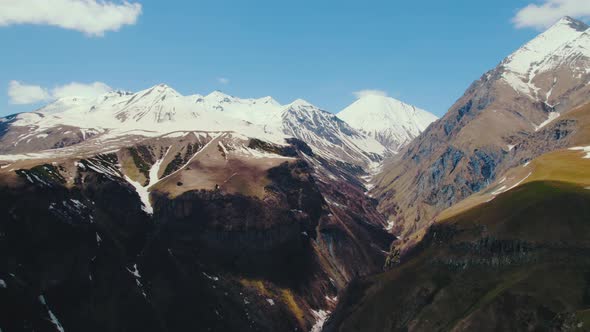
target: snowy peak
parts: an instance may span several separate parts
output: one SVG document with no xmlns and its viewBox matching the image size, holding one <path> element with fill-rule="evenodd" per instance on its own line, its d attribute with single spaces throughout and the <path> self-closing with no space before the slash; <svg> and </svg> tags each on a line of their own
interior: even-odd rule
<svg viewBox="0 0 590 332">
<path fill-rule="evenodd" d="M 573 42 L 588 30 L 588 25 L 568 17 L 564 17 L 547 30 L 526 44 L 507 58 L 506 58 L 502 64 L 505 68 L 513 72 L 523 75 L 531 74 L 530 71 L 533 66 L 545 60 L 565 45 Z"/>
<path fill-rule="evenodd" d="M 287 108 L 311 108 L 320 109 L 305 100 L 301 99 L 297 99 L 291 103 L 287 105 Z"/>
<path fill-rule="evenodd" d="M 160 84 L 139 92 L 137 94 L 141 96 L 141 97 L 145 97 L 149 96 L 156 99 L 159 97 L 165 96 L 170 97 L 179 97 L 182 95 L 181 94 L 177 92 L 177 91 L 165 84 Z"/>
<path fill-rule="evenodd" d="M 209 102 L 226 103 L 230 103 L 236 100 L 236 98 L 232 96 L 226 94 L 218 90 L 216 90 L 204 97 L 204 101 L 205 100 Z"/>
<path fill-rule="evenodd" d="M 550 91 L 557 90 L 567 90 L 576 86 L 587 83 L 586 75 L 590 73 L 590 27 L 584 23 L 568 17 L 564 17 L 547 30 L 523 46 L 504 60 L 498 67 L 503 80 L 515 90 L 538 101 L 548 102 Z M 553 81 L 561 71 L 562 80 L 558 83 L 562 88 L 552 89 L 556 85 Z"/>
<path fill-rule="evenodd" d="M 323 126 L 327 128 L 334 129 L 334 120 L 336 116 L 326 111 L 322 110 L 314 105 L 302 99 L 298 99 L 283 107 L 281 114 L 284 123 L 287 123 L 289 127 L 301 125 L 310 128 L 319 128 Z"/>
<path fill-rule="evenodd" d="M 438 119 L 436 116 L 428 112 L 390 97 L 377 95 L 369 95 L 359 99 L 339 113 L 338 117 L 346 122 L 351 126 L 373 137 L 391 150 L 396 151 L 411 141 L 421 133 L 433 122 Z"/>
<path fill-rule="evenodd" d="M 254 100 L 254 104 L 272 105 L 275 106 L 281 106 L 280 103 L 270 96 L 265 96 L 267 97 L 264 97 L 257 99 Z"/>
<path fill-rule="evenodd" d="M 353 128 L 333 114 L 323 110 L 304 100 L 298 99 L 283 108 L 281 116 L 281 126 L 284 134 L 295 137 L 304 141 L 311 146 L 314 152 L 325 157 L 355 163 L 361 162 L 367 164 L 374 162 L 384 155 L 385 149 L 381 144 L 372 138 Z"/>
<path fill-rule="evenodd" d="M 352 125 L 367 131 L 382 130 L 398 125 L 402 125 L 415 128 L 417 132 L 423 131 L 432 122 L 438 118 L 436 116 L 421 109 L 390 97 L 374 95 L 370 95 L 359 99 L 337 114 L 340 118 Z"/>
<path fill-rule="evenodd" d="M 553 27 L 562 26 L 564 26 L 562 25 L 568 26 L 573 29 L 581 32 L 586 31 L 589 27 L 588 25 L 583 22 L 579 21 L 568 16 L 565 16 L 555 23 Z"/>
</svg>

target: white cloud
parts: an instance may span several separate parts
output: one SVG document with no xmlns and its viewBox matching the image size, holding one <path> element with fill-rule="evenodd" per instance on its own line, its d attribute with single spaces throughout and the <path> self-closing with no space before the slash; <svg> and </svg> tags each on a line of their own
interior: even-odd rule
<svg viewBox="0 0 590 332">
<path fill-rule="evenodd" d="M 74 82 L 63 86 L 58 86 L 52 90 L 52 95 L 54 99 L 73 96 L 91 98 L 99 96 L 109 92 L 113 90 L 112 88 L 105 84 L 101 82 L 95 82 L 90 84 L 86 84 Z"/>
<path fill-rule="evenodd" d="M 91 36 L 103 36 L 106 31 L 117 31 L 124 25 L 130 25 L 135 24 L 142 10 L 141 4 L 127 2 L 117 3 L 110 1 L 96 0 L 0 0 L 0 26 L 7 26 L 19 24 L 29 24 L 57 26 L 62 28 L 80 31 Z"/>
<path fill-rule="evenodd" d="M 519 10 L 515 17 L 513 18 L 513 22 L 517 28 L 523 28 L 530 27 L 538 29 L 544 29 L 550 26 L 564 16 L 570 16 L 584 19 L 590 17 L 590 0 L 543 0 L 543 2 L 539 4 L 531 4 Z"/>
<path fill-rule="evenodd" d="M 39 102 L 46 101 L 52 99 L 48 91 L 39 86 L 23 84 L 17 81 L 10 81 L 8 89 L 8 95 L 12 104 L 31 104 Z"/>
<path fill-rule="evenodd" d="M 364 89 L 366 90 L 362 90 L 354 92 L 353 93 L 354 96 L 359 99 L 368 96 L 379 96 L 386 97 L 388 96 L 387 92 L 380 90 L 368 89 Z"/>
<path fill-rule="evenodd" d="M 226 85 L 230 83 L 230 79 L 223 77 L 221 77 L 217 79 L 218 83 L 220 83 L 224 85 Z"/>
<path fill-rule="evenodd" d="M 88 84 L 74 82 L 61 86 L 57 86 L 50 90 L 37 85 L 28 85 L 14 80 L 9 83 L 8 91 L 8 95 L 12 104 L 31 104 L 53 100 L 65 97 L 76 97 L 91 98 L 99 96 L 113 90 L 111 87 L 101 82 L 96 82 Z"/>
</svg>

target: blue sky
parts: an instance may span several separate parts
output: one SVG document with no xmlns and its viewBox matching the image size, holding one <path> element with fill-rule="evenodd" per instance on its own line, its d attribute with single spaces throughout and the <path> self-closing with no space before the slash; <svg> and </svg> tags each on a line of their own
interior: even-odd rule
<svg viewBox="0 0 590 332">
<path fill-rule="evenodd" d="M 0 88 L 0 115 L 33 110 L 41 104 L 13 105 L 6 91 L 13 80 L 50 89 L 73 82 L 103 82 L 112 88 L 136 91 L 164 82 L 184 94 L 200 93 L 205 94 L 217 89 L 238 97 L 259 97 L 270 95 L 283 104 L 300 97 L 332 112 L 337 112 L 355 100 L 353 92 L 365 89 L 380 89 L 394 97 L 442 115 L 473 81 L 539 32 L 533 28 L 516 28 L 512 20 L 521 8 L 536 2 L 528 0 L 475 1 L 471 0 L 435 1 L 266 1 L 171 1 L 137 0 L 129 2 L 141 4 L 141 13 L 134 24 L 123 25 L 118 31 L 107 31 L 101 36 L 52 25 L 8 24 L 0 27 Z"/>
</svg>

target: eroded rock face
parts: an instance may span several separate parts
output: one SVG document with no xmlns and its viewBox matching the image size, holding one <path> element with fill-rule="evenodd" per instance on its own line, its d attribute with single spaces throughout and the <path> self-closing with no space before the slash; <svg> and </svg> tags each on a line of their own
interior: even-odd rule
<svg viewBox="0 0 590 332">
<path fill-rule="evenodd" d="M 138 179 L 151 183 L 154 179 L 153 165 L 164 158 L 168 142 L 145 141 L 133 149 L 80 160 L 64 160 L 3 172 L 0 191 L 0 248 L 0 277 L 7 287 L 0 282 L 0 310 L 18 312 L 14 316 L 0 316 L 0 327 L 18 331 L 53 330 L 60 324 L 65 330 L 104 331 L 174 331 L 178 330 L 263 331 L 308 330 L 318 320 L 312 310 L 332 310 L 339 290 L 353 278 L 379 271 L 384 264 L 384 253 L 393 239 L 383 228 L 385 220 L 376 210 L 376 202 L 367 196 L 357 177 L 363 174 L 362 169 L 317 158 L 306 143 L 294 141 L 284 153 L 291 156 L 266 171 L 263 197 L 226 191 L 222 185 L 211 189 L 187 190 L 177 195 L 156 191 L 152 192 L 153 216 L 146 213 L 145 205 L 124 172 L 137 169 Z M 205 158 L 215 158 L 229 167 L 235 166 L 228 159 L 233 152 L 231 145 L 213 142 L 201 155 Z M 187 173 L 204 170 L 191 164 L 178 169 Z M 338 180 L 324 181 L 327 171 L 338 176 Z M 178 150 L 185 153 L 190 141 L 185 138 Z M 160 166 L 162 175 L 172 157 Z M 267 150 L 275 147 L 256 145 Z"/>
<path fill-rule="evenodd" d="M 291 268 L 303 257 L 309 258 L 311 251 L 310 242 L 316 235 L 316 229 L 320 217 L 324 212 L 324 200 L 308 171 L 309 167 L 305 162 L 292 164 L 286 163 L 269 170 L 269 176 L 273 181 L 267 188 L 268 195 L 264 200 L 240 195 L 228 195 L 219 190 L 211 191 L 193 191 L 187 192 L 173 199 L 169 199 L 164 196 L 157 198 L 155 218 L 158 222 L 160 231 L 166 233 L 171 237 L 183 241 L 185 246 L 189 246 L 200 252 L 203 260 L 222 265 L 238 272 L 247 272 L 261 275 L 270 274 L 272 270 L 296 272 L 297 268 Z"/>
<path fill-rule="evenodd" d="M 0 310 L 13 313 L 0 317 L 0 324 L 3 329 L 14 331 L 48 331 L 57 330 L 52 317 L 71 330 L 99 331 L 120 329 L 154 331 L 157 326 L 153 311 L 143 297 L 132 274 L 127 271 L 143 247 L 153 225 L 142 210 L 135 193 L 126 183 L 118 182 L 95 173 L 80 173 L 78 180 L 82 185 L 75 188 L 64 188 L 58 169 L 49 165 L 43 165 L 31 171 L 22 171 L 20 177 L 24 184 L 16 188 L 3 185 L 0 189 L 0 245 L 2 249 L 0 261 L 0 277 L 7 287 L 0 289 Z"/>
</svg>

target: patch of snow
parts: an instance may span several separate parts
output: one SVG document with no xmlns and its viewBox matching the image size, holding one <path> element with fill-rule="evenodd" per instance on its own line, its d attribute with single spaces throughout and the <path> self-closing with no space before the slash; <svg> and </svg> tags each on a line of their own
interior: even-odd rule
<svg viewBox="0 0 590 332">
<path fill-rule="evenodd" d="M 586 155 L 582 158 L 586 159 L 590 159 L 590 146 L 583 147 L 581 146 L 579 147 L 575 147 L 569 148 L 569 150 L 576 151 L 582 151 L 586 153 Z"/>
<path fill-rule="evenodd" d="M 221 141 L 219 141 L 218 144 L 218 146 L 222 149 L 224 156 L 224 157 L 227 161 L 228 157 L 228 151 Z"/>
<path fill-rule="evenodd" d="M 347 207 L 343 205 L 330 200 L 326 198 L 325 199 L 327 204 L 342 208 L 346 208 Z"/>
<path fill-rule="evenodd" d="M 7 286 L 6 282 L 2 279 L 0 279 L 0 288 L 5 288 L 3 289 L 7 288 Z"/>
<path fill-rule="evenodd" d="M 167 155 L 170 150 L 170 148 L 168 148 L 161 159 L 157 160 L 152 166 L 149 171 L 149 182 L 147 186 L 148 188 L 152 186 L 158 182 L 159 181 L 158 174 L 160 170 L 162 162 L 163 162 Z"/>
<path fill-rule="evenodd" d="M 0 161 L 16 161 L 36 159 L 40 159 L 55 158 L 59 156 L 60 154 L 56 151 L 50 151 L 46 152 L 33 153 L 17 154 L 0 154 Z"/>
<path fill-rule="evenodd" d="M 70 199 L 70 200 L 74 205 L 76 208 L 76 209 L 80 210 L 84 208 L 86 206 L 78 200 L 74 199 Z"/>
<path fill-rule="evenodd" d="M 293 160 L 296 158 L 292 157 L 288 157 L 276 154 L 249 148 L 244 146 L 243 146 L 234 152 L 239 155 L 246 156 L 249 158 L 263 159 L 268 158 L 278 159 Z"/>
<path fill-rule="evenodd" d="M 64 329 L 61 324 L 57 318 L 50 309 L 49 311 L 48 309 L 48 315 L 49 313 L 51 323 L 53 323 L 58 330 L 60 332 L 64 332 Z"/>
<path fill-rule="evenodd" d="M 119 178 L 120 176 L 119 170 L 115 167 L 111 165 L 103 163 L 98 159 L 91 158 L 86 160 L 87 166 L 87 167 L 96 172 L 99 173 L 103 174 L 110 178 Z"/>
<path fill-rule="evenodd" d="M 321 310 L 321 309 L 317 311 L 312 309 L 311 311 L 313 316 L 317 319 L 315 323 L 312 327 L 310 331 L 311 332 L 321 332 L 324 324 L 329 317 L 329 316 L 331 312 L 329 311 Z"/>
<path fill-rule="evenodd" d="M 508 188 L 504 185 L 502 186 L 490 194 L 493 196 L 497 196 L 497 195 L 502 193 L 506 191 L 505 189 Z"/>
<path fill-rule="evenodd" d="M 186 136 L 188 133 L 184 131 L 178 131 L 180 132 L 175 132 L 169 133 L 161 137 L 168 138 L 178 138 Z"/>
<path fill-rule="evenodd" d="M 141 274 L 140 276 L 137 266 L 137 264 L 134 264 L 133 266 L 133 270 L 132 270 L 128 268 L 126 269 L 133 275 L 137 278 L 141 278 Z"/>
<path fill-rule="evenodd" d="M 267 298 L 266 301 L 272 306 L 276 305 L 275 304 L 274 300 L 269 298 Z"/>
<path fill-rule="evenodd" d="M 549 103 L 548 102 L 552 94 L 554 88 L 557 82 L 557 77 L 554 77 L 552 85 L 550 89 L 547 93 L 545 99 L 545 103 Z"/>
<path fill-rule="evenodd" d="M 386 227 L 385 228 L 386 231 L 390 232 L 393 228 L 395 226 L 395 222 L 392 220 L 388 220 L 388 223 Z"/>
<path fill-rule="evenodd" d="M 135 189 L 139 196 L 142 203 L 142 210 L 148 214 L 151 215 L 153 214 L 153 207 L 150 201 L 149 193 L 148 188 L 141 185 L 140 183 L 133 180 L 126 175 L 124 177 L 126 181 L 132 185 Z"/>
<path fill-rule="evenodd" d="M 46 300 L 43 295 L 40 295 L 39 298 L 40 303 L 44 305 L 47 309 L 47 310 L 49 317 L 51 323 L 56 327 L 59 332 L 64 332 L 64 330 L 61 324 L 57 318 L 53 313 L 48 307 Z"/>
<path fill-rule="evenodd" d="M 529 172 L 525 177 L 513 185 L 509 187 L 508 188 L 505 184 L 490 194 L 491 198 L 485 202 L 489 202 L 491 201 L 498 195 L 509 191 L 515 188 L 525 181 L 531 174 L 532 176 L 532 172 Z"/>
<path fill-rule="evenodd" d="M 538 89 L 535 85 L 527 81 L 526 82 L 518 75 L 512 72 L 506 72 L 502 74 L 502 79 L 515 90 L 526 95 L 535 96 Z"/>
<path fill-rule="evenodd" d="M 548 115 L 548 119 L 537 126 L 535 126 L 535 131 L 538 131 L 542 128 L 556 119 L 560 116 L 560 113 L 556 112 L 550 112 Z"/>
<path fill-rule="evenodd" d="M 84 170 L 86 169 L 85 165 L 81 163 L 76 161 L 75 163 L 74 161 L 74 164 L 76 167 L 82 169 L 80 170 Z"/>
<path fill-rule="evenodd" d="M 147 299 L 147 295 L 144 290 L 143 287 L 142 283 L 141 282 L 138 278 L 135 279 L 137 287 L 139 288 L 143 296 L 143 297 Z"/>
<path fill-rule="evenodd" d="M 203 272 L 201 273 L 207 278 L 213 281 L 218 281 L 219 279 L 219 277 L 215 276 L 208 275 L 207 273 Z"/>
<path fill-rule="evenodd" d="M 326 295 L 325 298 L 327 300 L 330 302 L 335 303 L 338 301 L 338 297 L 337 296 L 331 297 L 330 297 Z"/>
</svg>

